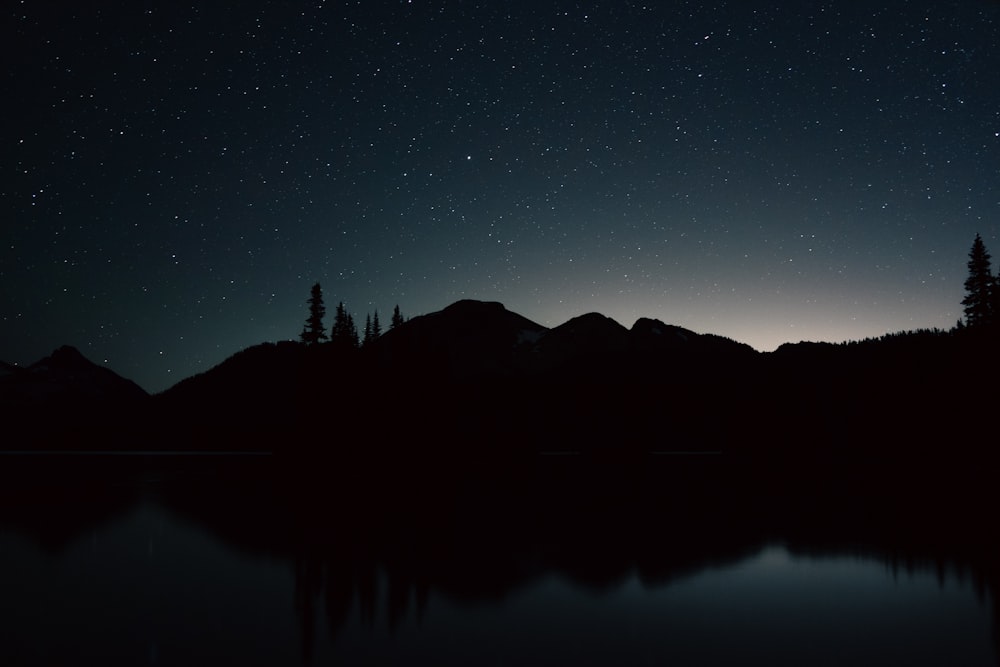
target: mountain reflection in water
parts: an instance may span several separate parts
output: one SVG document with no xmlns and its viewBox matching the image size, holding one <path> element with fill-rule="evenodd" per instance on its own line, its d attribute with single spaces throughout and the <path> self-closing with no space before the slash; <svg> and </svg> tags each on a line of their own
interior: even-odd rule
<svg viewBox="0 0 1000 667">
<path fill-rule="evenodd" d="M 328 664 L 332 662 L 412 664 L 997 664 L 996 574 L 991 544 L 974 535 L 915 530 L 891 503 L 836 494 L 825 486 L 822 502 L 800 493 L 793 504 L 785 493 L 765 492 L 717 463 L 660 464 L 660 468 L 598 467 L 560 461 L 446 482 L 401 469 L 378 477 L 281 471 L 257 462 L 237 471 L 151 464 L 95 475 L 72 471 L 42 477 L 6 476 L 0 504 L 0 587 L 4 592 L 0 664 Z"/>
</svg>

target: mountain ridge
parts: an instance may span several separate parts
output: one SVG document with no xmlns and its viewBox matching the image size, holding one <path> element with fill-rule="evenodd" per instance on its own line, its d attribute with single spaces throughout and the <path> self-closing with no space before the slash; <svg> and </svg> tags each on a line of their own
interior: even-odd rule
<svg viewBox="0 0 1000 667">
<path fill-rule="evenodd" d="M 152 434 L 164 443 L 189 442 L 195 448 L 275 447 L 298 451 L 347 451 L 354 445 L 325 446 L 334 432 L 339 443 L 373 440 L 396 451 L 416 433 L 426 433 L 453 450 L 464 442 L 489 452 L 507 449 L 684 449 L 799 452 L 805 440 L 813 451 L 856 449 L 863 443 L 880 441 L 880 449 L 899 450 L 907 438 L 926 443 L 946 436 L 964 409 L 962 394 L 940 392 L 940 387 L 961 383 L 960 370 L 978 363 L 989 369 L 1000 368 L 991 340 L 965 333 L 920 332 L 846 345 L 799 343 L 766 354 L 725 337 L 697 333 L 650 318 L 639 318 L 630 329 L 599 313 L 586 313 L 550 329 L 514 313 L 499 303 L 462 300 L 438 311 L 412 318 L 361 349 L 328 344 L 264 343 L 238 352 L 216 366 L 152 396 L 66 347 L 27 368 L 0 366 L 0 402 L 8 422 L 28 415 L 40 422 L 76 423 L 83 429 L 113 432 L 119 423 L 127 433 Z M 80 380 L 98 378 L 123 394 L 101 393 Z M 936 418 L 908 421 L 899 417 L 908 412 Z M 54 428 L 58 436 L 76 428 Z M 973 407 L 986 399 L 972 396 Z"/>
</svg>

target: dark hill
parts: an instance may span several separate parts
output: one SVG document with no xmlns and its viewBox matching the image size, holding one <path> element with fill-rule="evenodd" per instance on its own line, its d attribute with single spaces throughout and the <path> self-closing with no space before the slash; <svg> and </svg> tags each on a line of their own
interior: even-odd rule
<svg viewBox="0 0 1000 667">
<path fill-rule="evenodd" d="M 93 363 L 84 357 L 77 349 L 70 346 L 62 346 L 48 356 L 23 369 L 5 364 L 7 373 L 1 377 L 5 380 L 3 387 L 4 397 L 29 401 L 40 400 L 67 401 L 90 400 L 96 401 L 141 400 L 147 397 L 146 392 L 135 383 L 118 375 L 111 370 Z"/>
<path fill-rule="evenodd" d="M 207 371 L 185 379 L 158 395 L 160 403 L 208 407 L 214 404 L 233 402 L 240 403 L 251 401 L 273 405 L 280 394 L 287 393 L 287 388 L 296 386 L 301 382 L 300 373 L 305 347 L 299 343 L 289 342 L 259 344 L 238 352 Z"/>
<path fill-rule="evenodd" d="M 463 380 L 486 377 L 509 377 L 523 371 L 521 356 L 548 329 L 506 309 L 501 303 L 464 300 L 455 303 L 440 311 L 413 318 L 400 327 L 389 331 L 378 340 L 373 355 L 381 368 L 394 374 L 410 372 L 420 374 L 428 381 Z"/>
<path fill-rule="evenodd" d="M 574 318 L 546 332 L 538 341 L 534 348 L 536 355 L 535 368 L 542 371 L 577 376 L 603 375 L 614 371 L 627 349 L 628 330 L 612 319 L 597 313 L 589 313 Z"/>
<path fill-rule="evenodd" d="M 845 344 L 805 343 L 783 345 L 767 357 L 766 374 L 768 392 L 783 417 L 781 422 L 787 433 L 798 433 L 801 441 L 811 448 L 840 453 L 885 457 L 904 461 L 918 456 L 928 460 L 982 455 L 976 438 L 964 435 L 967 428 L 980 434 L 991 427 L 996 402 L 989 387 L 1000 368 L 1000 347 L 996 331 L 951 331 L 925 330 L 895 334 Z"/>
<path fill-rule="evenodd" d="M 153 398 L 162 421 L 162 432 L 167 442 L 176 442 L 178 448 L 211 449 L 270 450 L 295 445 L 284 441 L 313 421 L 316 428 L 331 428 L 325 413 L 333 412 L 336 382 L 352 383 L 347 379 L 357 362 L 355 354 L 339 354 L 335 345 L 324 345 L 310 347 L 298 342 L 285 341 L 276 343 L 265 343 L 242 350 L 206 372 L 186 379 Z M 310 414 L 310 410 L 319 411 L 323 405 L 321 399 L 327 400 L 326 409 L 317 414 Z"/>
<path fill-rule="evenodd" d="M 13 437 L 4 438 L 4 449 L 15 449 L 41 447 L 61 449 L 99 449 L 121 445 L 121 439 L 131 439 L 141 429 L 149 399 L 148 394 L 134 382 L 88 360 L 75 347 L 63 346 L 48 356 L 25 368 L 5 364 L 0 371 L 0 411 L 6 431 Z"/>
<path fill-rule="evenodd" d="M 748 359 L 760 354 L 750 346 L 724 337 L 711 334 L 698 334 L 687 329 L 673 325 L 668 325 L 658 320 L 640 317 L 635 323 L 630 331 L 630 343 L 634 351 L 641 353 L 658 353 L 675 352 L 695 354 L 714 354 L 732 359 L 739 358 Z"/>
<path fill-rule="evenodd" d="M 665 324 L 659 320 L 640 318 L 633 326 L 629 333 L 629 351 L 632 365 L 639 378 L 653 373 L 690 383 L 696 383 L 730 374 L 737 383 L 743 374 L 755 371 L 761 355 L 750 346 L 723 337 L 710 334 L 699 334 L 677 326 Z"/>
</svg>

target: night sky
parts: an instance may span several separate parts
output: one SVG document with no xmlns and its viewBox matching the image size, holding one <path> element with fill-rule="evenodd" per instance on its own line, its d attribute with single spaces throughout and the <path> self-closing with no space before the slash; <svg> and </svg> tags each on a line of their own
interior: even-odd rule
<svg viewBox="0 0 1000 667">
<path fill-rule="evenodd" d="M 968 252 L 977 231 L 991 251 L 1000 254 L 1000 2 L 663 2 L 425 1 L 181 3 L 179 2 L 9 3 L 2 20 L 3 179 L 0 185 L 0 359 L 28 365 L 65 343 L 156 392 L 255 343 L 297 338 L 306 319 L 310 286 L 320 281 L 329 312 L 342 300 L 359 325 L 376 308 L 386 324 L 396 303 L 408 317 L 436 310 L 460 298 L 491 300 L 549 327 L 594 310 L 629 326 L 642 316 L 743 341 L 762 351 L 800 340 L 840 341 L 923 327 L 950 328 L 960 316 Z"/>
</svg>

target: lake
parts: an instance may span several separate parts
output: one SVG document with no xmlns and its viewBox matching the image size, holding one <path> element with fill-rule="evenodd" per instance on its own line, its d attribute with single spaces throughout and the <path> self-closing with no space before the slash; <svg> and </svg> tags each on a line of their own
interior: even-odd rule
<svg viewBox="0 0 1000 667">
<path fill-rule="evenodd" d="M 39 462 L 16 474 L 7 466 L 0 510 L 0 665 L 386 664 L 525 665 L 587 664 L 774 665 L 997 665 L 996 577 L 969 549 L 947 550 L 930 538 L 914 540 L 904 524 L 854 523 L 856 507 L 839 510 L 840 500 L 776 512 L 773 494 L 764 500 L 734 494 L 730 479 L 721 500 L 712 481 L 728 473 L 570 469 L 564 463 L 452 485 L 399 473 L 382 477 L 273 473 L 267 463 L 164 463 L 154 457 L 141 463 L 60 466 L 52 475 Z M 884 508 L 865 504 L 864 515 L 884 517 Z"/>
</svg>

